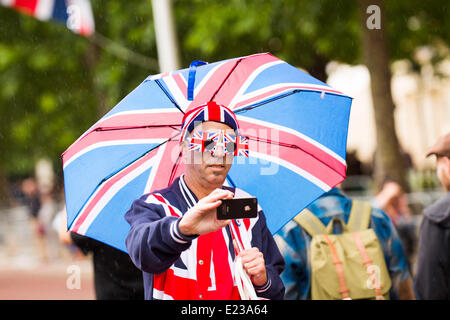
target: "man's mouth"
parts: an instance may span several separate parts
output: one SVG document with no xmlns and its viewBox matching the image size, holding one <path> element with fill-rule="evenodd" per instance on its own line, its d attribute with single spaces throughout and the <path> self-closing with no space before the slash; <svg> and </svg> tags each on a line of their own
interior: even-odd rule
<svg viewBox="0 0 450 320">
<path fill-rule="evenodd" d="M 215 169 L 221 169 L 225 167 L 224 165 L 218 164 L 211 164 L 207 166 Z"/>
<path fill-rule="evenodd" d="M 210 164 L 207 166 L 216 167 L 224 167 L 224 165 L 222 164 Z"/>
</svg>

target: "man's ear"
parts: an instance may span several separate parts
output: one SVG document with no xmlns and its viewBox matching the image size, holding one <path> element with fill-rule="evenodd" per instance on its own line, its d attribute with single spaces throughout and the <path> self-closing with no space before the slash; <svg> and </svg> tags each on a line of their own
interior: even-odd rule
<svg viewBox="0 0 450 320">
<path fill-rule="evenodd" d="M 187 153 L 188 155 L 187 149 L 187 145 L 186 140 L 183 140 L 180 145 L 181 151 L 181 159 L 182 161 L 186 161 Z"/>
<path fill-rule="evenodd" d="M 188 149 L 188 144 L 187 139 L 186 139 L 182 141 L 181 146 L 181 162 L 185 164 L 189 164 L 193 163 L 193 159 L 192 158 L 193 156 L 193 152 L 189 152 Z"/>
<path fill-rule="evenodd" d="M 448 174 L 450 175 L 450 158 L 446 157 L 444 157 L 445 165 L 447 169 L 446 169 Z"/>
</svg>

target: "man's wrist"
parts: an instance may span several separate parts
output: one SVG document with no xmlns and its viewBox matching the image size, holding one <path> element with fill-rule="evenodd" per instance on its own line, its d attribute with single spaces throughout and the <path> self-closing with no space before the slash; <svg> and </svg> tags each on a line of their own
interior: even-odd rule
<svg viewBox="0 0 450 320">
<path fill-rule="evenodd" d="M 185 238 L 192 239 L 198 237 L 198 235 L 193 232 L 188 228 L 184 225 L 183 217 L 179 219 L 178 220 L 176 224 L 176 228 L 178 232 L 181 237 L 187 237 Z"/>
<path fill-rule="evenodd" d="M 254 284 L 255 289 L 257 293 L 261 293 L 266 291 L 270 288 L 271 284 L 271 281 L 269 277 L 267 276 L 266 280 L 264 284 L 260 286 Z"/>
</svg>

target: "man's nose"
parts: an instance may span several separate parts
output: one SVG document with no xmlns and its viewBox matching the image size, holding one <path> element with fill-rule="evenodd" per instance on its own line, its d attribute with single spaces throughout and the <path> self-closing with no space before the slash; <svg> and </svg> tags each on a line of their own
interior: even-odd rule
<svg viewBox="0 0 450 320">
<path fill-rule="evenodd" d="M 213 156 L 217 158 L 221 158 L 224 157 L 225 153 L 224 146 L 220 144 L 218 145 L 216 145 L 215 150 Z"/>
</svg>

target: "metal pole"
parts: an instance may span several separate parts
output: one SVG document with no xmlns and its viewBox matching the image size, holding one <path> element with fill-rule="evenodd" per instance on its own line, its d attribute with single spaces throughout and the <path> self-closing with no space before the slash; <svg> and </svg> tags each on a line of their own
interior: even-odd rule
<svg viewBox="0 0 450 320">
<path fill-rule="evenodd" d="M 180 69 L 179 56 L 176 35 L 173 19 L 172 5 L 171 0 L 152 0 L 152 4 L 156 37 L 159 65 L 161 73 L 168 72 Z"/>
</svg>

